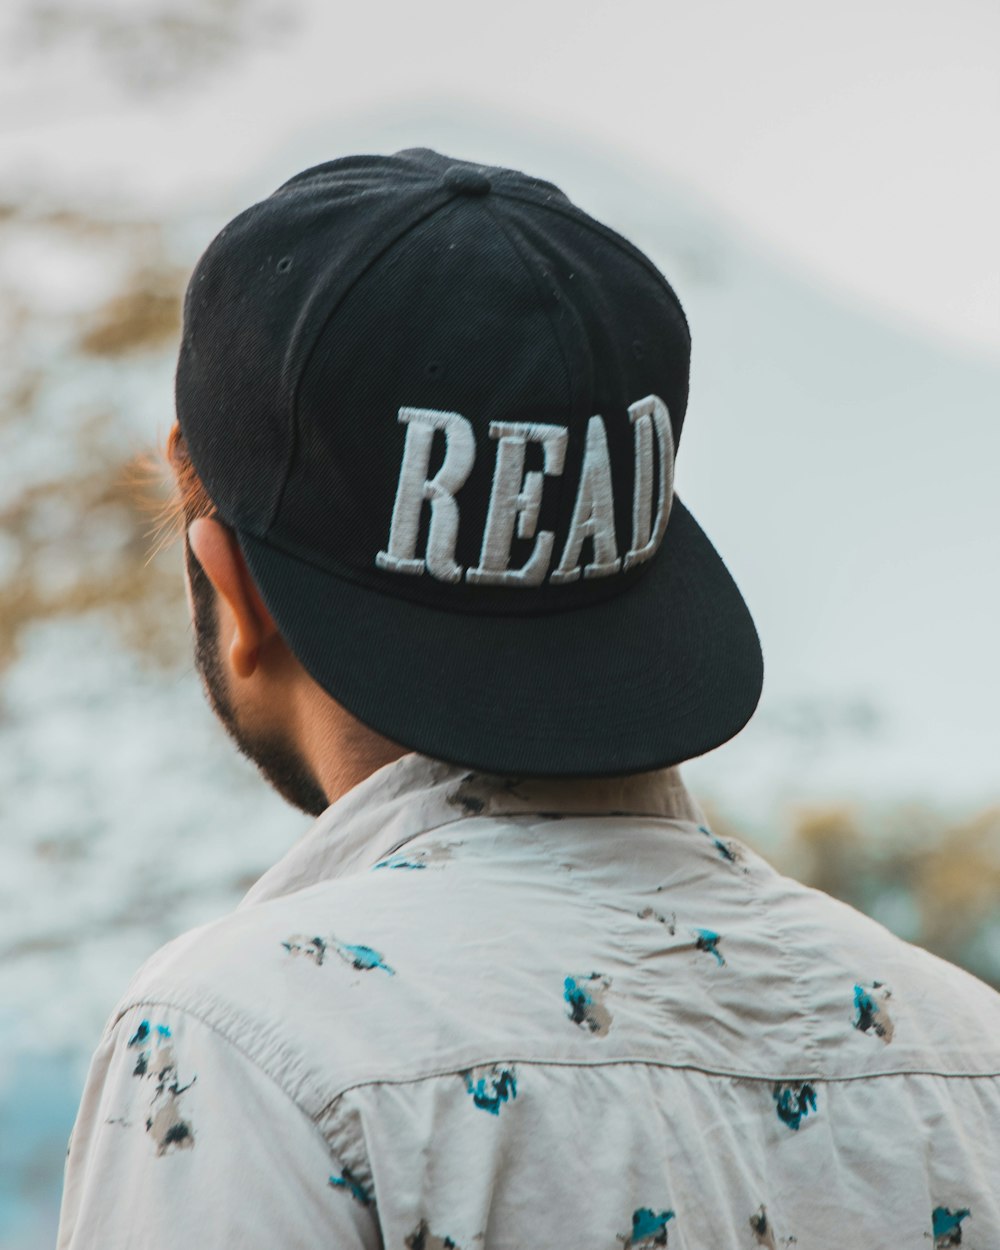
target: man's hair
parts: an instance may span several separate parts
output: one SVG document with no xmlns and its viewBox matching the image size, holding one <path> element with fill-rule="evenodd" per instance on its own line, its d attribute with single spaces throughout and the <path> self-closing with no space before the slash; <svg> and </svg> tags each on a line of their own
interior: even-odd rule
<svg viewBox="0 0 1000 1250">
<path fill-rule="evenodd" d="M 210 498 L 192 462 L 185 439 L 179 424 L 175 422 L 169 433 L 163 451 L 164 458 L 173 476 L 173 494 L 159 513 L 157 529 L 160 536 L 158 545 L 165 545 L 172 540 L 183 535 L 187 527 L 197 518 L 217 516 L 217 508 Z"/>
</svg>

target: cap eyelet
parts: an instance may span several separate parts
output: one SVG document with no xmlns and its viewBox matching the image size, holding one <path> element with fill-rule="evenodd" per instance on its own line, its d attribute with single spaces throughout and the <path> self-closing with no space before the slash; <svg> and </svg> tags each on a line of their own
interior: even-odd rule
<svg viewBox="0 0 1000 1250">
<path fill-rule="evenodd" d="M 283 274 L 288 272 L 292 267 L 293 260 L 291 256 L 285 256 L 278 261 L 276 267 L 276 272 Z"/>
<path fill-rule="evenodd" d="M 432 380 L 438 380 L 443 376 L 444 370 L 444 366 L 438 361 L 431 361 L 426 364 L 425 370 L 426 376 Z"/>
</svg>

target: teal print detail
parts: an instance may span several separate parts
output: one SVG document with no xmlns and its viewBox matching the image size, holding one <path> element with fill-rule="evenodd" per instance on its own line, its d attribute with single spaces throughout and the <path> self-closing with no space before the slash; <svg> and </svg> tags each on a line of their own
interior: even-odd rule
<svg viewBox="0 0 1000 1250">
<path fill-rule="evenodd" d="M 734 864 L 738 862 L 738 856 L 731 846 L 727 844 L 717 837 L 711 830 L 704 826 L 698 825 L 699 831 L 709 838 L 712 842 L 720 857 Z"/>
<path fill-rule="evenodd" d="M 471 1095 L 475 1105 L 495 1116 L 499 1115 L 500 1105 L 517 1097 L 516 1073 L 513 1067 L 494 1065 L 476 1068 L 464 1073 L 467 1092 Z"/>
<path fill-rule="evenodd" d="M 343 1189 L 363 1206 L 370 1207 L 374 1203 L 373 1191 L 361 1183 L 352 1173 L 350 1169 L 345 1167 L 340 1177 L 331 1175 L 328 1182 L 331 1187 Z"/>
<path fill-rule="evenodd" d="M 612 1017 L 603 1000 L 611 986 L 611 978 L 596 972 L 577 977 L 567 976 L 564 981 L 564 998 L 570 1008 L 569 1017 L 575 1024 L 597 1036 L 605 1036 L 610 1028 Z"/>
<path fill-rule="evenodd" d="M 150 1029 L 149 1021 L 144 1019 L 140 1023 L 135 1033 L 126 1045 L 131 1049 L 139 1045 L 149 1037 Z"/>
<path fill-rule="evenodd" d="M 426 868 L 426 863 L 413 860 L 401 855 L 396 855 L 379 862 L 374 865 L 374 869 L 398 869 L 421 870 Z"/>
<path fill-rule="evenodd" d="M 391 854 L 374 864 L 373 869 L 423 870 L 429 867 L 441 867 L 453 858 L 453 847 L 463 845 L 459 842 L 439 843 L 416 847 L 408 851 L 401 851 Z"/>
<path fill-rule="evenodd" d="M 381 953 L 367 945 L 343 943 L 333 936 L 327 939 L 317 936 L 308 936 L 301 934 L 296 934 L 280 944 L 291 956 L 310 959 L 318 966 L 322 966 L 328 950 L 333 949 L 347 964 L 360 971 L 369 971 L 380 969 L 391 975 L 395 975 L 395 970 L 385 963 Z"/>
<path fill-rule="evenodd" d="M 629 1235 L 618 1235 L 618 1240 L 628 1247 L 634 1247 L 638 1250 L 651 1250 L 655 1247 L 666 1246 L 668 1242 L 667 1223 L 675 1217 L 675 1212 L 671 1209 L 656 1212 L 648 1207 L 635 1210 L 632 1216 L 632 1229 Z"/>
<path fill-rule="evenodd" d="M 778 1117 L 793 1130 L 798 1131 L 802 1120 L 811 1112 L 815 1112 L 817 1108 L 817 1095 L 812 1083 L 804 1083 L 800 1085 L 782 1084 L 775 1085 L 772 1093 Z"/>
<path fill-rule="evenodd" d="M 864 1033 L 872 1033 L 888 1044 L 893 1040 L 894 1025 L 886 1006 L 886 1002 L 891 996 L 891 990 L 881 982 L 875 980 L 869 988 L 859 983 L 854 985 L 854 996 L 855 1018 L 853 1022 L 855 1028 Z"/>
<path fill-rule="evenodd" d="M 935 1250 L 947 1250 L 947 1248 L 960 1245 L 962 1241 L 962 1230 L 960 1226 L 963 1221 L 970 1216 L 971 1210 L 963 1208 L 954 1211 L 945 1207 L 936 1207 L 932 1214 L 932 1228 Z"/>
<path fill-rule="evenodd" d="M 592 1004 L 592 999 L 587 991 L 578 985 L 575 978 L 567 976 L 564 982 L 564 997 L 571 1009 L 571 1016 L 576 1023 L 582 1023 L 586 1007 Z"/>
<path fill-rule="evenodd" d="M 138 1051 L 132 1077 L 151 1083 L 153 1090 L 145 1123 L 146 1131 L 156 1144 L 158 1158 L 179 1149 L 189 1149 L 194 1146 L 195 1136 L 191 1124 L 180 1115 L 180 1099 L 194 1083 L 196 1077 L 183 1086 L 179 1083 L 170 1028 L 162 1023 L 152 1028 L 148 1019 L 143 1019 L 126 1046 Z"/>
<path fill-rule="evenodd" d="M 384 962 L 382 954 L 372 948 L 365 945 L 353 945 L 338 942 L 336 945 L 337 953 L 354 968 L 363 971 L 370 971 L 376 969 L 382 969 L 390 975 L 395 975 L 395 971 Z"/>
<path fill-rule="evenodd" d="M 697 949 L 710 953 L 716 960 L 719 966 L 724 966 L 726 961 L 717 947 L 721 939 L 719 934 L 711 930 L 702 928 L 695 928 L 691 931 L 696 940 L 695 944 Z"/>
<path fill-rule="evenodd" d="M 161 1024 L 152 1029 L 148 1019 L 144 1019 L 140 1023 L 136 1031 L 127 1044 L 127 1048 L 135 1049 L 141 1047 L 137 1056 L 132 1075 L 141 1078 L 146 1076 L 150 1071 L 150 1065 L 153 1055 L 153 1044 L 151 1039 L 155 1036 L 155 1044 L 157 1049 L 171 1041 L 172 1035 L 169 1027 Z M 164 1053 L 169 1056 L 171 1052 L 169 1048 Z"/>
</svg>

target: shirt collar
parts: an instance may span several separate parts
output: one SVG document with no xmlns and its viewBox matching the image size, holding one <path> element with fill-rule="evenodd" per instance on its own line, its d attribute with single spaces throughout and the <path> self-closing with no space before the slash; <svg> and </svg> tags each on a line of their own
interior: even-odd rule
<svg viewBox="0 0 1000 1250">
<path fill-rule="evenodd" d="M 617 778 L 554 779 L 517 779 L 479 773 L 411 752 L 376 771 L 329 806 L 281 860 L 257 881 L 241 902 L 241 907 L 289 894 L 322 881 L 364 871 L 418 835 L 464 819 L 541 812 L 654 816 L 705 825 L 706 816 L 683 784 L 677 767 Z"/>
</svg>

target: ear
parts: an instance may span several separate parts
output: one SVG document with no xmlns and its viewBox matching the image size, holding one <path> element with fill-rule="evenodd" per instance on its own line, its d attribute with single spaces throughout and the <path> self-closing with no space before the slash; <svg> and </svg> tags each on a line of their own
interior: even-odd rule
<svg viewBox="0 0 1000 1250">
<path fill-rule="evenodd" d="M 235 534 L 224 524 L 213 518 L 197 518 L 188 528 L 188 541 L 192 552 L 220 597 L 228 605 L 236 625 L 229 651 L 230 663 L 237 677 L 250 677 L 257 668 L 261 646 L 279 634 L 277 628 L 263 602 L 246 565 Z"/>
</svg>

